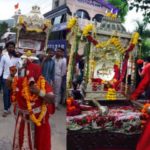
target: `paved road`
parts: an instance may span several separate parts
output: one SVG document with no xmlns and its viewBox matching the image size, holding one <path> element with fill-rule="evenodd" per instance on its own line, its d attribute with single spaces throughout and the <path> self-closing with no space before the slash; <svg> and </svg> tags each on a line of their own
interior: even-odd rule
<svg viewBox="0 0 150 150">
<path fill-rule="evenodd" d="M 66 139 L 65 118 L 65 108 L 62 106 L 60 111 L 56 111 L 56 113 L 52 116 L 50 120 L 52 133 L 52 150 L 66 150 Z M 0 94 L 0 150 L 12 150 L 12 143 L 14 130 L 15 122 L 14 115 L 12 114 L 5 118 L 2 117 L 3 109 L 2 94 Z"/>
</svg>

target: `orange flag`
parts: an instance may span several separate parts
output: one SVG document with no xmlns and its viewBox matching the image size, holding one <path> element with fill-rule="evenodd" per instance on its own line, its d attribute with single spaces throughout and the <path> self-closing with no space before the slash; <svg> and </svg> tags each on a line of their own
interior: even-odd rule
<svg viewBox="0 0 150 150">
<path fill-rule="evenodd" d="M 15 6 L 14 4 L 15 9 L 18 9 L 19 8 L 19 4 L 18 2 Z"/>
</svg>

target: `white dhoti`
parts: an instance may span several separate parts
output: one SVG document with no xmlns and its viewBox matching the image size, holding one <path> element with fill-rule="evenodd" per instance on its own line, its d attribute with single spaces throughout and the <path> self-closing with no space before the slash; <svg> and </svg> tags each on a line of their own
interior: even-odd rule
<svg viewBox="0 0 150 150">
<path fill-rule="evenodd" d="M 62 77 L 60 76 L 56 76 L 55 74 L 54 86 L 55 100 L 55 107 L 58 107 L 61 100 L 61 89 Z"/>
</svg>

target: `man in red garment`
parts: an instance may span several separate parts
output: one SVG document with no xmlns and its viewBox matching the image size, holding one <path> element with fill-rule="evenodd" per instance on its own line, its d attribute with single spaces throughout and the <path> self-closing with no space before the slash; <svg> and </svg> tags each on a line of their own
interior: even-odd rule
<svg viewBox="0 0 150 150">
<path fill-rule="evenodd" d="M 150 57 L 147 57 L 144 62 L 143 65 L 143 70 L 140 72 L 139 72 L 142 79 L 135 91 L 132 93 L 131 98 L 133 100 L 139 99 L 138 98 L 142 93 L 150 88 Z"/>
<path fill-rule="evenodd" d="M 137 88 L 132 94 L 130 98 L 132 99 L 130 100 L 137 100 L 141 93 L 142 94 L 146 89 L 149 90 L 150 86 L 150 57 L 148 57 L 145 61 L 143 65 L 143 69 L 141 73 L 140 74 L 142 78 L 142 79 Z M 137 145 L 137 146 L 136 150 L 150 150 L 150 140 L 149 142 L 150 138 L 150 120 L 148 120 L 143 132 Z"/>
<path fill-rule="evenodd" d="M 37 149 L 35 150 L 51 150 L 51 139 L 50 130 L 49 119 L 49 115 L 54 113 L 54 95 L 51 87 L 46 81 L 41 74 L 42 74 L 42 71 L 40 66 L 36 64 L 30 62 L 27 64 L 26 71 L 26 77 L 14 78 L 12 84 L 10 84 L 14 75 L 15 71 L 11 71 L 11 76 L 8 80 L 8 81 L 7 85 L 11 85 L 12 89 L 12 102 L 15 103 L 15 114 L 17 115 L 15 132 L 14 137 L 13 146 L 13 150 L 18 150 L 22 149 L 31 150 Z"/>
</svg>

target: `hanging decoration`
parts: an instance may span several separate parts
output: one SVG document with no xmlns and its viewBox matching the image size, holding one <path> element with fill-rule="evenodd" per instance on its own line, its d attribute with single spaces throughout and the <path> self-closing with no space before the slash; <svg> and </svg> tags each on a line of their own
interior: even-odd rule
<svg viewBox="0 0 150 150">
<path fill-rule="evenodd" d="M 77 18 L 73 17 L 71 18 L 70 18 L 67 24 L 67 29 L 71 29 L 75 26 L 77 22 Z"/>
<path fill-rule="evenodd" d="M 87 37 L 89 34 L 94 28 L 95 27 L 91 24 L 86 25 L 83 29 L 83 34 L 82 32 L 83 36 Z"/>
<path fill-rule="evenodd" d="M 82 37 L 83 37 L 91 44 L 97 49 L 103 49 L 110 46 L 110 47 L 113 46 L 120 52 L 121 56 L 123 56 L 122 67 L 120 70 L 120 66 L 121 62 L 118 63 L 120 64 L 115 64 L 114 69 L 115 73 L 115 77 L 110 81 L 112 84 L 112 88 L 109 88 L 106 95 L 106 99 L 113 100 L 117 99 L 116 98 L 116 92 L 118 89 L 119 84 L 121 83 L 124 78 L 126 74 L 127 67 L 129 56 L 129 54 L 134 48 L 138 42 L 139 37 L 139 33 L 137 32 L 135 32 L 132 36 L 130 41 L 128 47 L 124 47 L 121 42 L 120 38 L 115 35 L 112 35 L 108 40 L 104 41 L 100 41 L 100 42 L 95 38 L 96 32 L 95 33 L 95 28 L 93 24 L 87 24 L 89 25 L 85 25 L 82 30 L 80 28 L 76 34 L 82 34 L 81 38 Z M 74 28 L 77 23 L 77 21 L 75 18 L 71 18 L 68 23 L 67 26 L 67 27 L 70 31 Z M 106 13 L 106 16 L 110 17 L 114 20 L 117 16 L 117 12 L 115 15 L 113 11 Z M 92 70 L 96 67 L 95 66 L 92 61 L 93 60 L 89 60 L 89 61 L 90 70 Z M 96 81 L 94 85 L 93 83 L 93 89 L 96 90 L 97 88 L 97 83 Z M 91 79 L 87 81 L 91 81 L 93 80 L 90 78 L 87 79 Z M 93 59 L 91 55 L 90 59 Z M 100 82 L 103 83 L 103 82 L 104 81 Z M 94 32 L 95 34 L 93 34 Z M 121 73 L 120 71 L 121 69 Z M 91 82 L 87 82 L 89 83 Z"/>
<path fill-rule="evenodd" d="M 68 21 L 67 26 L 67 27 L 70 32 L 71 33 L 67 35 L 67 40 L 68 40 L 72 37 L 73 37 L 72 41 L 71 45 L 72 43 L 72 46 L 70 52 L 69 60 L 68 64 L 67 79 L 67 89 L 71 88 L 71 82 L 73 78 L 74 62 L 75 56 L 77 52 L 77 48 L 78 46 L 79 40 L 78 36 L 79 28 L 76 24 L 77 22 L 77 18 L 73 17 L 75 18 L 72 18 Z"/>
<path fill-rule="evenodd" d="M 139 38 L 139 33 L 137 32 L 135 32 L 132 36 L 129 47 L 127 49 L 123 48 L 123 47 L 120 40 L 118 40 L 120 39 L 116 37 L 112 37 L 108 40 L 103 42 L 99 42 L 90 35 L 90 32 L 92 32 L 94 28 L 92 24 L 88 24 L 90 25 L 86 25 L 83 29 L 82 32 L 83 36 L 85 36 L 89 42 L 90 42 L 97 48 L 103 48 L 111 44 L 115 46 L 121 53 L 124 53 L 125 51 L 129 52 L 133 50 L 133 49 L 137 43 Z"/>
<path fill-rule="evenodd" d="M 117 14 L 115 14 L 111 12 L 107 12 L 106 15 L 108 17 L 112 19 L 116 19 L 117 18 Z"/>
<path fill-rule="evenodd" d="M 108 88 L 107 94 L 106 95 L 106 99 L 109 100 L 116 100 L 116 90 L 113 88 Z"/>
</svg>

